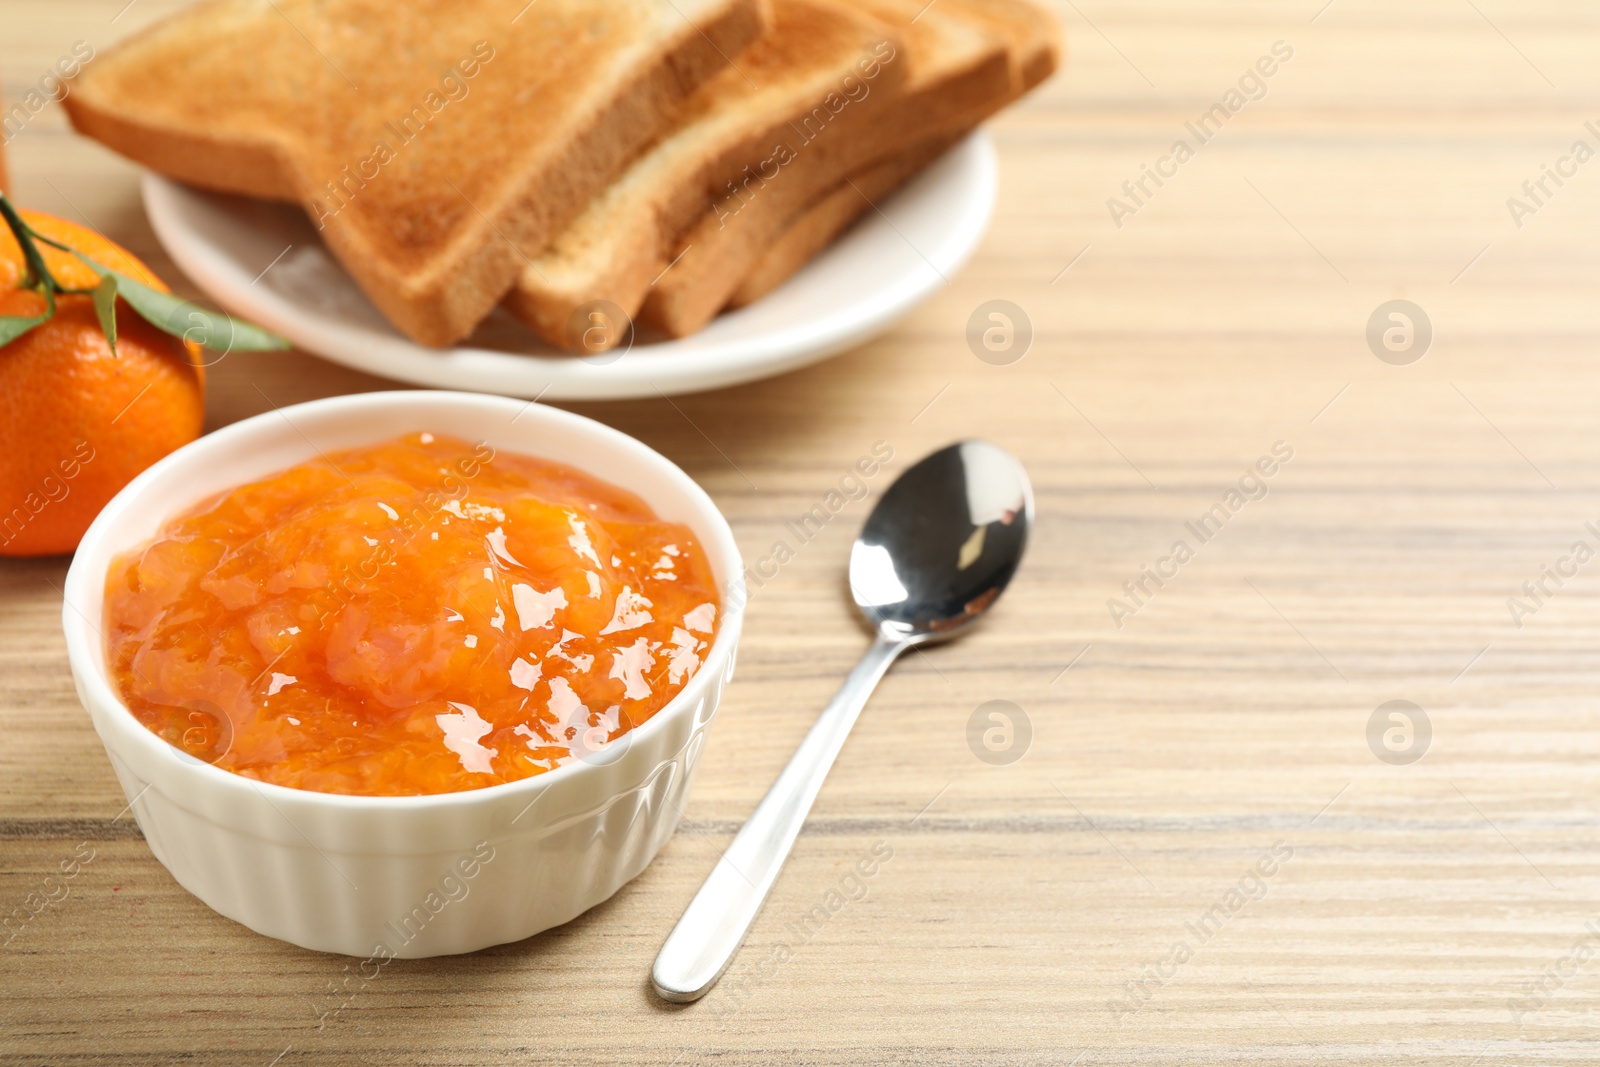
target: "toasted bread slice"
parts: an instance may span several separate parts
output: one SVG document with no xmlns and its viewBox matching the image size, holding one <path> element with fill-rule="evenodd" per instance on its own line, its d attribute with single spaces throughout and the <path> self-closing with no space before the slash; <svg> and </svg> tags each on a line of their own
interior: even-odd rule
<svg viewBox="0 0 1600 1067">
<path fill-rule="evenodd" d="M 765 252 L 730 299 L 728 307 L 736 308 L 748 305 L 782 284 L 875 204 L 878 199 L 893 192 L 964 135 L 965 131 L 937 137 L 861 169 L 801 212 Z M 1012 96 L 1019 97 L 1047 79 L 1060 66 L 1061 40 L 1058 25 L 1049 13 L 1028 0 L 945 0 L 950 5 L 981 19 L 1006 42 L 1012 73 Z M 974 123 L 984 117 L 981 111 L 973 114 Z"/>
<path fill-rule="evenodd" d="M 906 80 L 900 93 L 880 99 L 870 124 L 857 128 L 856 136 L 807 143 L 775 179 L 722 199 L 680 239 L 672 266 L 651 288 L 639 320 L 670 335 L 683 336 L 702 327 L 721 310 L 788 223 L 816 199 L 836 187 L 847 174 L 920 141 L 972 123 L 971 116 L 997 106 L 1012 95 L 1013 80 L 1007 43 L 991 30 L 986 21 L 944 3 L 927 5 L 918 0 L 858 0 L 856 8 L 872 14 L 903 34 Z"/>
<path fill-rule="evenodd" d="M 712 200 L 750 173 L 778 170 L 780 148 L 796 136 L 792 127 L 832 99 L 848 102 L 839 120 L 848 122 L 861 97 L 892 92 L 903 76 L 904 64 L 883 63 L 903 46 L 877 21 L 825 0 L 774 0 L 772 28 L 725 70 L 710 79 L 688 101 L 681 117 L 525 267 L 506 301 L 506 307 L 552 344 L 593 350 L 598 336 L 616 339 L 625 330 L 589 331 L 588 312 L 606 302 L 610 314 L 634 315 L 676 241 Z"/>
<path fill-rule="evenodd" d="M 538 0 L 519 11 L 502 0 L 416 0 L 402 5 L 371 0 L 209 0 L 109 49 L 80 75 L 66 103 L 76 128 L 152 169 L 208 188 L 298 202 L 312 215 L 339 261 L 397 327 L 423 344 L 446 344 L 467 334 L 505 294 L 527 262 L 653 137 L 687 96 L 765 30 L 767 0 Z"/>
<path fill-rule="evenodd" d="M 1012 68 L 1013 98 L 1022 96 L 1046 80 L 1059 68 L 1062 57 L 1062 38 L 1059 24 L 1053 15 L 1033 0 L 942 0 L 967 16 L 978 19 L 1006 42 Z"/>
<path fill-rule="evenodd" d="M 949 148 L 961 135 L 943 135 L 856 173 L 802 212 L 763 254 L 728 302 L 730 308 L 747 306 L 779 286 L 840 235 L 860 216 L 874 209 L 877 201 L 891 194 Z"/>
</svg>

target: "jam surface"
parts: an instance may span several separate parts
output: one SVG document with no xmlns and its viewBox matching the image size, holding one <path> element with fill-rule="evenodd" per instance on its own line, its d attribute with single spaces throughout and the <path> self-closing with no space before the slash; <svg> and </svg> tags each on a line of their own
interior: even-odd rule
<svg viewBox="0 0 1600 1067">
<path fill-rule="evenodd" d="M 522 779 L 598 753 L 663 707 L 698 669 L 714 635 L 720 603 L 709 561 L 686 526 L 661 521 L 638 496 L 569 467 L 426 432 L 377 445 L 339 452 L 233 489 L 170 521 L 152 542 L 114 562 L 108 576 L 105 613 L 109 668 L 127 706 L 150 730 L 195 758 L 259 781 L 323 792 L 369 795 L 414 795 L 466 790 Z"/>
</svg>

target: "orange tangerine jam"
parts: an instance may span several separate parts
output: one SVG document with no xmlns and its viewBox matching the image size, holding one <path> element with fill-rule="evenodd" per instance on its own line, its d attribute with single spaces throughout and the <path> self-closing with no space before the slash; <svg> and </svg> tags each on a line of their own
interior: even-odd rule
<svg viewBox="0 0 1600 1067">
<path fill-rule="evenodd" d="M 697 671 L 714 637 L 720 603 L 708 557 L 686 526 L 660 521 L 642 498 L 569 467 L 429 433 L 414 433 L 390 442 L 332 454 L 226 492 L 169 522 L 151 543 L 115 561 L 108 576 L 105 611 L 109 666 L 126 704 L 150 730 L 190 755 L 252 779 L 315 791 L 367 795 L 414 795 L 466 790 L 527 778 L 595 753 L 659 711 Z"/>
</svg>

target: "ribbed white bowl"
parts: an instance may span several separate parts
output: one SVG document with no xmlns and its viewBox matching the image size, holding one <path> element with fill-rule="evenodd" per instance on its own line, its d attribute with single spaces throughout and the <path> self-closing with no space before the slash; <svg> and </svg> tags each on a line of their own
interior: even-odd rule
<svg viewBox="0 0 1600 1067">
<path fill-rule="evenodd" d="M 85 535 L 67 575 L 63 621 L 73 678 L 152 851 L 179 883 L 220 913 L 262 933 L 310 949 L 385 959 L 460 953 L 520 939 L 569 920 L 607 898 L 643 869 L 674 830 L 711 720 L 734 664 L 745 598 L 740 557 L 727 523 L 704 492 L 678 467 L 638 441 L 586 418 L 536 404 L 473 393 L 395 392 L 338 397 L 282 409 L 234 424 L 182 448 L 144 472 L 112 500 Z M 101 624 L 107 571 L 114 557 L 151 538 L 173 514 L 218 492 L 336 449 L 360 446 L 421 429 L 566 463 L 640 494 L 663 519 L 688 524 L 707 551 L 724 600 L 717 635 L 700 670 L 665 708 L 598 755 L 523 781 L 474 791 L 419 797 L 361 797 L 319 793 L 259 783 L 193 759 L 151 733 L 126 709 L 107 677 Z"/>
</svg>

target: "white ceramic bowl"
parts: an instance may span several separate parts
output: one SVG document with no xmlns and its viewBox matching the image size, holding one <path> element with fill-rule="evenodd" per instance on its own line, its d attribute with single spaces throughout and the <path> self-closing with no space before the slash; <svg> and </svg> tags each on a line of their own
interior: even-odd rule
<svg viewBox="0 0 1600 1067">
<path fill-rule="evenodd" d="M 677 824 L 710 722 L 733 668 L 744 600 L 741 560 L 729 527 L 707 495 L 680 468 L 636 440 L 586 418 L 544 406 L 485 395 L 421 391 L 351 395 L 290 407 L 229 426 L 173 453 L 137 477 L 101 512 L 78 548 L 65 584 L 64 629 L 73 678 L 151 850 L 182 886 L 220 913 L 261 933 L 307 948 L 383 960 L 460 953 L 523 938 L 569 920 L 606 899 L 647 865 Z M 719 630 L 700 670 L 662 711 L 599 754 L 522 781 L 472 791 L 417 797 L 366 797 L 318 793 L 256 782 L 194 759 L 149 732 L 125 707 L 107 676 L 101 625 L 106 574 L 114 557 L 145 542 L 175 513 L 213 494 L 333 450 L 373 443 L 415 430 L 426 430 L 563 462 L 640 494 L 662 518 L 687 524 L 705 547 L 724 598 Z"/>
</svg>

